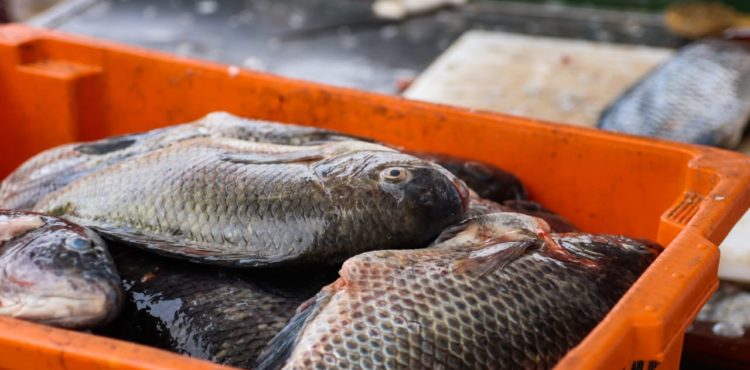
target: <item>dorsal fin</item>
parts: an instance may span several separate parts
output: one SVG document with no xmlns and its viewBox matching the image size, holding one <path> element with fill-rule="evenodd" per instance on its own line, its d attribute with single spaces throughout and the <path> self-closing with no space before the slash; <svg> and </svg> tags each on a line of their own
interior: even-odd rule
<svg viewBox="0 0 750 370">
<path fill-rule="evenodd" d="M 480 248 L 471 252 L 466 258 L 456 262 L 454 269 L 455 273 L 467 273 L 475 276 L 479 278 L 487 275 L 503 267 L 524 255 L 531 250 L 537 249 L 543 247 L 544 241 L 540 239 L 535 238 L 516 241 L 497 242 L 490 239 Z"/>
<path fill-rule="evenodd" d="M 94 142 L 82 144 L 79 145 L 74 149 L 81 153 L 91 155 L 102 155 L 125 149 L 136 143 L 139 138 L 146 134 L 134 134 L 132 135 L 127 135 L 114 137 Z"/>
<path fill-rule="evenodd" d="M 239 164 L 273 164 L 296 163 L 307 163 L 321 160 L 325 158 L 322 154 L 314 151 L 301 150 L 299 151 L 276 153 L 236 153 L 226 154 L 222 155 L 221 160 L 224 161 Z"/>
<path fill-rule="evenodd" d="M 287 324 L 266 346 L 261 353 L 256 361 L 254 368 L 258 370 L 274 370 L 281 369 L 287 363 L 293 352 L 302 334 L 308 320 L 312 316 L 328 301 L 329 294 L 325 287 L 321 292 L 304 303 L 297 309 L 297 313 L 290 320 Z"/>
</svg>

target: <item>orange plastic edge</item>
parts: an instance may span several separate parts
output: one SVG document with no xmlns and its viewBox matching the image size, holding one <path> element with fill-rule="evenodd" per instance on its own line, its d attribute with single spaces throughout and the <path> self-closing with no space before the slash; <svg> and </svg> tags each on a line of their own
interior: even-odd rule
<svg viewBox="0 0 750 370">
<path fill-rule="evenodd" d="M 683 333 L 699 308 L 717 286 L 718 244 L 750 205 L 750 163 L 745 156 L 714 149 L 618 135 L 563 125 L 555 125 L 503 115 L 476 112 L 303 82 L 250 72 L 227 73 L 227 67 L 18 25 L 0 26 L 0 137 L 0 176 L 35 152 L 60 143 L 146 129 L 191 120 L 213 110 L 224 109 L 240 115 L 326 127 L 375 138 L 414 149 L 447 153 L 500 164 L 529 178 L 531 194 L 594 231 L 612 230 L 655 238 L 669 246 L 592 333 L 557 365 L 558 369 L 630 368 L 635 362 L 658 363 L 661 368 L 677 368 Z M 6 368 L 144 369 L 221 368 L 211 364 L 128 343 L 8 319 L 0 317 L 0 355 Z M 622 215 L 612 215 L 612 222 L 598 220 L 607 194 L 597 192 L 568 201 L 550 193 L 546 186 L 567 189 L 564 183 L 555 182 L 558 176 L 574 182 L 587 175 L 564 176 L 556 171 L 568 161 L 585 161 L 606 174 L 606 161 L 652 175 L 662 167 L 675 181 L 655 184 L 653 189 L 626 176 L 618 182 L 634 188 L 632 194 L 616 187 L 611 191 L 629 198 L 619 201 Z M 550 158 L 551 164 L 523 158 L 497 163 L 540 141 L 554 143 L 560 148 L 533 147 Z M 634 219 L 639 210 L 627 204 L 640 201 L 645 220 Z M 582 157 L 600 152 L 614 155 L 604 160 Z M 606 147 L 616 147 L 624 153 L 620 158 Z M 550 178 L 537 184 L 535 178 L 546 175 Z M 463 139 L 475 146 L 456 145 Z M 578 146 L 590 152 L 584 153 L 572 150 Z M 572 184 L 571 189 L 585 188 L 583 184 Z M 684 162 L 686 168 L 678 169 L 675 164 Z M 6 122 L 24 124 L 12 128 Z M 652 222 L 652 214 L 661 220 Z"/>
</svg>

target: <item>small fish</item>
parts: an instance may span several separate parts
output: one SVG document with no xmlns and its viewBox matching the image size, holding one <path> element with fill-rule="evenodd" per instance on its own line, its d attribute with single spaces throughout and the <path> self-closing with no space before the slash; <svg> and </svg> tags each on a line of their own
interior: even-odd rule
<svg viewBox="0 0 750 370">
<path fill-rule="evenodd" d="M 119 276 L 103 240 L 92 231 L 64 220 L 34 213 L 0 210 L 0 314 L 30 321 L 68 328 L 87 328 L 104 324 L 114 318 L 119 311 L 122 298 Z"/>
<path fill-rule="evenodd" d="M 335 263 L 367 250 L 408 246 L 423 247 L 447 226 L 461 218 L 468 204 L 468 190 L 461 181 L 441 167 L 372 143 L 344 141 L 304 147 L 275 145 L 226 139 L 193 139 L 119 163 L 81 179 L 41 200 L 35 209 L 54 215 L 63 216 L 94 229 L 107 238 L 198 262 L 243 266 L 267 266 L 294 263 Z"/>
<path fill-rule="evenodd" d="M 513 174 L 509 172 L 494 166 L 476 161 L 470 161 L 444 154 L 424 153 L 407 151 L 406 153 L 422 159 L 428 160 L 445 168 L 463 181 L 469 188 L 477 193 L 479 197 L 491 200 L 497 202 L 503 202 L 509 200 L 524 200 L 528 198 L 528 194 L 520 179 Z"/>
<path fill-rule="evenodd" d="M 709 39 L 695 42 L 680 49 L 675 56 L 657 68 L 625 92 L 601 114 L 598 126 L 605 130 L 691 143 L 733 148 L 738 145 L 750 117 L 750 45 L 741 42 Z"/>
<path fill-rule="evenodd" d="M 243 274 L 235 270 L 221 269 L 168 259 L 130 248 L 112 245 L 112 252 L 122 277 L 126 295 L 126 301 L 122 313 L 114 323 L 98 333 L 157 347 L 222 364 L 249 369 L 267 342 L 280 331 L 294 314 L 297 307 L 307 299 L 315 295 L 320 288 L 336 278 L 321 279 L 318 274 L 311 276 L 309 272 L 286 273 L 278 277 L 293 280 L 295 287 L 288 288 L 289 283 L 269 281 L 269 277 Z"/>
<path fill-rule="evenodd" d="M 352 137 L 316 128 L 246 119 L 222 112 L 214 112 L 195 122 L 157 129 L 143 133 L 112 137 L 93 142 L 68 144 L 50 149 L 35 156 L 23 164 L 0 184 L 0 208 L 23 210 L 32 210 L 36 202 L 44 196 L 61 188 L 80 178 L 132 157 L 148 153 L 187 140 L 206 137 L 231 138 L 251 142 L 262 142 L 287 145 L 308 145 L 334 141 L 352 140 Z"/>
<path fill-rule="evenodd" d="M 551 368 L 589 333 L 655 258 L 659 250 L 656 246 L 617 236 L 574 234 L 549 235 L 549 227 L 543 220 L 515 213 L 495 213 L 474 218 L 447 230 L 438 243 L 427 249 L 374 251 L 361 254 L 346 261 L 340 270 L 340 278 L 300 307 L 287 326 L 271 341 L 258 360 L 258 369 L 373 369 L 378 368 L 429 369 L 442 368 L 459 369 L 492 368 L 508 369 Z"/>
</svg>

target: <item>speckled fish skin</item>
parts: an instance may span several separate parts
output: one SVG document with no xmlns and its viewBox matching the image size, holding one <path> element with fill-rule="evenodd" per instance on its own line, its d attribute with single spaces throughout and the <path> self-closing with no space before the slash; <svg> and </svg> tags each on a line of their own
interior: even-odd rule
<svg viewBox="0 0 750 370">
<path fill-rule="evenodd" d="M 68 328 L 88 328 L 104 324 L 116 316 L 119 311 L 122 299 L 119 277 L 111 257 L 102 239 L 90 230 L 63 220 L 35 213 L 0 210 L 0 314 L 30 321 Z"/>
<path fill-rule="evenodd" d="M 86 177 L 42 199 L 37 206 L 38 210 L 65 217 L 93 228 L 108 238 L 199 262 L 247 266 L 264 266 L 293 263 L 335 263 L 366 250 L 407 246 L 423 247 L 446 226 L 460 219 L 468 202 L 468 191 L 462 182 L 443 169 L 428 162 L 373 144 L 357 142 L 337 142 L 289 150 L 266 144 L 253 144 L 225 139 L 195 139 L 119 163 Z"/>
<path fill-rule="evenodd" d="M 23 210 L 31 210 L 36 202 L 44 196 L 65 186 L 82 177 L 132 157 L 156 150 L 187 140 L 204 137 L 231 138 L 252 142 L 262 142 L 287 145 L 307 145 L 333 141 L 351 140 L 351 138 L 334 132 L 316 128 L 246 119 L 222 112 L 214 112 L 195 122 L 162 128 L 142 133 L 113 137 L 91 142 L 68 144 L 50 149 L 35 156 L 23 164 L 0 184 L 0 208 Z"/>
<path fill-rule="evenodd" d="M 732 148 L 738 145 L 750 117 L 750 45 L 741 42 L 720 40 L 702 40 L 684 47 L 673 57 L 626 91 L 600 115 L 598 126 L 606 130 L 692 143 Z"/>
<path fill-rule="evenodd" d="M 494 213 L 469 220 L 461 231 L 448 230 L 449 237 L 436 245 L 422 250 L 376 251 L 361 254 L 346 261 L 340 271 L 340 279 L 325 288 L 313 299 L 305 303 L 283 331 L 270 342 L 259 359 L 258 369 L 510 369 L 551 368 L 592 330 L 655 257 L 658 249 L 623 237 L 571 234 L 549 237 L 549 227 L 539 219 L 513 213 Z"/>
<path fill-rule="evenodd" d="M 238 271 L 199 265 L 160 257 L 134 249 L 120 246 L 112 246 L 112 252 L 122 277 L 126 295 L 126 301 L 122 313 L 112 325 L 100 333 L 121 339 L 157 347 L 222 364 L 245 368 L 251 367 L 261 350 L 284 326 L 301 303 L 312 296 L 324 285 L 335 279 L 321 280 L 316 276 L 289 274 L 288 278 L 302 288 L 289 289 L 283 285 L 268 283 L 268 277 L 242 274 Z"/>
</svg>

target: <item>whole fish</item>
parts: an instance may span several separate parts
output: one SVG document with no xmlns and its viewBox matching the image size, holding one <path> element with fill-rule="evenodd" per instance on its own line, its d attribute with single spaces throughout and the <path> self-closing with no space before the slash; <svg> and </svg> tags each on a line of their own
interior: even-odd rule
<svg viewBox="0 0 750 370">
<path fill-rule="evenodd" d="M 110 326 L 99 333 L 143 344 L 150 345 L 218 363 L 245 368 L 249 368 L 268 341 L 279 332 L 293 315 L 300 304 L 312 296 L 324 285 L 333 281 L 336 277 L 325 280 L 306 272 L 304 277 L 299 273 L 283 275 L 296 284 L 293 288 L 275 282 L 264 276 L 246 275 L 234 271 L 167 259 L 126 247 L 113 246 L 112 252 L 122 277 L 126 295 L 126 302 L 119 318 Z"/>
<path fill-rule="evenodd" d="M 227 139 L 195 139 L 116 164 L 81 179 L 41 200 L 35 209 L 51 214 L 65 217 L 93 228 L 108 238 L 199 262 L 251 266 L 266 266 L 293 263 L 339 262 L 355 254 L 372 249 L 424 246 L 445 227 L 461 218 L 468 204 L 468 190 L 460 180 L 438 166 L 375 144 L 346 141 L 303 147 L 257 144 Z"/>
<path fill-rule="evenodd" d="M 156 150 L 187 140 L 204 137 L 231 138 L 253 142 L 263 142 L 288 145 L 307 145 L 333 141 L 351 140 L 351 137 L 321 129 L 301 126 L 246 119 L 222 112 L 214 112 L 195 122 L 157 129 L 143 133 L 112 137 L 93 142 L 68 144 L 50 149 L 35 156 L 23 164 L 0 184 L 0 208 L 23 210 L 32 209 L 36 202 L 44 196 L 63 187 L 76 180 L 87 175 L 129 158 Z"/>
<path fill-rule="evenodd" d="M 469 188 L 477 193 L 479 197 L 491 200 L 497 202 L 502 202 L 508 200 L 522 200 L 527 199 L 528 195 L 526 190 L 520 179 L 513 174 L 497 167 L 484 163 L 476 161 L 470 161 L 444 154 L 426 153 L 408 151 L 405 153 L 424 159 L 431 161 L 445 168 L 463 181 Z"/>
<path fill-rule="evenodd" d="M 684 142 L 732 148 L 738 145 L 750 116 L 750 45 L 740 42 L 720 40 L 703 40 L 688 45 L 679 50 L 676 55 L 653 71 L 625 92 L 601 114 L 598 125 L 602 129 L 644 136 L 648 136 Z"/>
<path fill-rule="evenodd" d="M 579 234 L 548 235 L 549 227 L 540 219 L 514 213 L 495 213 L 477 217 L 446 231 L 437 244 L 422 250 L 371 251 L 351 258 L 342 265 L 339 279 L 302 306 L 281 333 L 271 341 L 258 360 L 258 369 L 368 369 L 381 368 L 400 369 L 551 368 L 590 332 L 652 261 L 658 252 L 658 247 L 622 237 Z"/>
<path fill-rule="evenodd" d="M 67 328 L 88 328 L 106 323 L 118 314 L 122 298 L 119 276 L 103 241 L 92 231 L 64 220 L 34 213 L 0 210 L 0 314 L 26 320 Z"/>
</svg>

